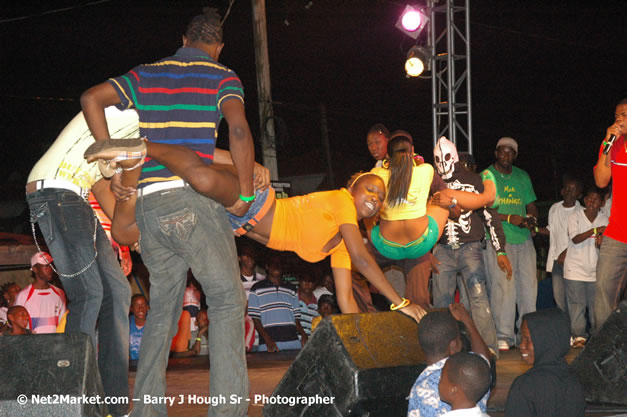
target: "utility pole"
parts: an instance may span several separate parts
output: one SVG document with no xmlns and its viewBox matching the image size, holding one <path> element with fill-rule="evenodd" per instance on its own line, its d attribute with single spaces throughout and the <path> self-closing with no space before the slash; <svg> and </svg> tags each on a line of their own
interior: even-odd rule
<svg viewBox="0 0 627 417">
<path fill-rule="evenodd" d="M 276 153 L 276 140 L 271 90 L 270 74 L 267 41 L 266 13 L 265 0 L 252 0 L 253 31 L 257 80 L 259 112 L 260 127 L 260 131 L 262 143 L 262 160 L 263 164 L 270 172 L 271 180 L 279 180 Z"/>
</svg>

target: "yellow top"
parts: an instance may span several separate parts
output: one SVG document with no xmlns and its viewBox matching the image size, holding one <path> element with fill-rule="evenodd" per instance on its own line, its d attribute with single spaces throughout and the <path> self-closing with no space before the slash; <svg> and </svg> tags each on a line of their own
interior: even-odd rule
<svg viewBox="0 0 627 417">
<path fill-rule="evenodd" d="M 357 214 L 353 198 L 346 189 L 326 191 L 276 200 L 276 205 L 271 232 L 267 247 L 278 250 L 295 252 L 305 261 L 315 263 L 331 255 L 331 267 L 351 269 L 351 260 L 344 241 L 340 241 L 338 245 L 326 252 L 321 251 L 324 247 L 333 237 L 339 233 L 339 227 L 344 224 L 352 224 L 357 226 Z"/>
<path fill-rule="evenodd" d="M 402 203 L 394 207 L 389 207 L 386 201 L 380 215 L 381 218 L 387 220 L 403 220 L 419 218 L 426 215 L 426 205 L 432 180 L 433 180 L 434 170 L 430 164 L 424 163 L 414 166 L 410 186 L 408 192 L 407 199 Z M 383 179 L 387 189 L 390 176 L 390 170 L 382 167 L 375 167 L 370 171 Z"/>
</svg>

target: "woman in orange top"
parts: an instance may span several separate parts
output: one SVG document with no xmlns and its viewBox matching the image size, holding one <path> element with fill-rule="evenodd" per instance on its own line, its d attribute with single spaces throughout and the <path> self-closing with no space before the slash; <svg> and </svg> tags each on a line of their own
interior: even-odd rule
<svg viewBox="0 0 627 417">
<path fill-rule="evenodd" d="M 337 292 L 338 303 L 342 313 L 359 313 L 358 307 L 353 297 L 351 281 L 351 265 L 370 281 L 377 289 L 393 303 L 392 309 L 401 311 L 418 321 L 426 312 L 420 307 L 399 296 L 384 275 L 366 248 L 357 224 L 359 220 L 373 217 L 379 212 L 385 199 L 385 186 L 381 178 L 371 173 L 364 173 L 355 176 L 346 188 L 275 200 L 272 192 L 248 226 L 234 225 L 235 230 L 273 249 L 294 251 L 307 262 L 316 262 L 330 256 Z M 136 140 L 116 140 L 99 141 L 86 151 L 85 156 L 89 161 L 104 160 L 114 161 L 123 170 L 122 187 L 136 187 L 140 171 L 136 153 L 156 159 L 198 192 L 226 205 L 231 205 L 239 193 L 239 185 L 233 167 L 218 165 L 207 166 L 192 150 L 183 147 Z M 134 216 L 136 196 L 134 192 L 124 201 L 118 200 L 112 226 L 113 237 L 122 244 L 133 244 L 140 238 Z M 211 184 L 223 196 L 219 199 L 207 184 Z M 125 159 L 127 155 L 133 155 L 135 159 Z"/>
</svg>

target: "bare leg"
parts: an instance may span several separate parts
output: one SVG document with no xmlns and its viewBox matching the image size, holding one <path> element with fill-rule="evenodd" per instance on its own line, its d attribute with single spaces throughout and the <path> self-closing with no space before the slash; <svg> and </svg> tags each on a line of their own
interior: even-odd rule
<svg viewBox="0 0 627 417">
<path fill-rule="evenodd" d="M 147 142 L 147 156 L 156 160 L 167 167 L 171 171 L 189 184 L 195 191 L 208 197 L 227 207 L 234 204 L 239 195 L 239 183 L 236 170 L 234 166 L 214 164 L 208 165 L 192 150 L 183 146 L 163 144 L 152 142 Z"/>
<path fill-rule="evenodd" d="M 226 207 L 232 206 L 238 198 L 240 192 L 237 172 L 234 166 L 217 164 L 208 165 L 192 150 L 182 146 L 156 143 L 152 142 L 144 142 L 141 146 L 136 143 L 131 144 L 133 151 L 139 153 L 140 149 L 145 146 L 145 155 L 159 162 L 190 185 L 197 192 L 210 198 Z M 116 217 L 120 212 L 115 228 L 119 239 L 126 241 L 134 239 L 131 243 L 136 243 L 138 236 L 137 227 L 134 222 L 136 195 L 130 199 L 116 204 Z M 86 156 L 89 162 L 99 159 L 108 160 L 114 160 L 130 145 L 123 143 L 115 144 L 120 140 L 109 140 L 106 144 L 97 144 L 94 150 L 87 149 Z M 255 227 L 255 233 L 252 238 L 262 243 L 266 244 L 270 234 L 274 210 L 274 204 L 268 213 Z M 122 177 L 122 185 L 135 188 L 137 184 L 141 169 L 133 169 L 128 171 L 124 171 Z M 135 167 L 140 159 L 120 160 L 115 164 L 127 169 Z M 141 143 L 139 140 L 127 140 Z"/>
<path fill-rule="evenodd" d="M 123 245 L 132 245 L 139 241 L 139 230 L 136 223 L 135 216 L 135 210 L 137 194 L 133 194 L 127 201 L 116 201 L 114 215 L 112 221 L 111 232 L 115 241 Z M 123 171 L 122 176 L 122 186 L 136 187 L 141 171 L 141 166 L 131 170 Z M 123 168 L 125 164 L 133 166 L 136 161 L 132 160 L 130 161 L 123 161 L 119 163 Z"/>
<path fill-rule="evenodd" d="M 115 140 L 98 141 L 89 147 L 85 152 L 85 156 L 90 163 L 96 160 L 114 160 L 116 164 L 130 169 L 135 166 L 127 163 L 128 152 L 132 153 L 133 158 L 138 158 L 141 154 L 156 160 L 186 182 L 199 193 L 213 199 L 226 207 L 232 206 L 237 200 L 239 193 L 239 183 L 236 170 L 233 166 L 216 164 L 208 165 L 192 150 L 183 146 L 157 143 L 138 139 L 113 139 Z M 140 159 L 132 159 L 135 165 Z"/>
</svg>

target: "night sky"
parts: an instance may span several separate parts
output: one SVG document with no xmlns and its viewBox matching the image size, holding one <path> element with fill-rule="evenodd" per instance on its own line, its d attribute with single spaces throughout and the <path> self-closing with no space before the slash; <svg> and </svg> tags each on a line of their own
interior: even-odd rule
<svg viewBox="0 0 627 417">
<path fill-rule="evenodd" d="M 480 169 L 493 162 L 494 144 L 503 135 L 518 139 L 520 154 L 516 164 L 529 172 L 540 200 L 553 199 L 562 173 L 570 171 L 590 182 L 598 146 L 612 120 L 616 103 L 627 94 L 625 71 L 627 60 L 624 1 L 606 0 L 598 2 L 476 0 L 470 5 L 474 153 Z M 376 122 L 383 122 L 390 130 L 405 129 L 414 135 L 416 150 L 431 161 L 431 80 L 406 78 L 403 67 L 405 55 L 414 42 L 393 26 L 405 3 L 397 1 L 369 0 L 314 0 L 308 9 L 304 0 L 267 0 L 267 12 L 271 82 L 279 133 L 277 148 L 280 175 L 295 175 L 326 171 L 320 137 L 320 103 L 326 105 L 336 185 L 342 184 L 352 172 L 369 169 L 373 163 L 365 144 L 366 130 Z M 113 0 L 109 1 L 24 2 L 33 6 L 2 6 L 0 18 L 2 61 L 0 78 L 2 154 L 0 174 L 21 191 L 31 167 L 80 108 L 78 99 L 84 90 L 112 76 L 121 75 L 137 64 L 152 62 L 174 53 L 181 44 L 181 36 L 189 19 L 209 3 L 224 12 L 229 1 L 195 1 L 145 2 Z M 220 60 L 238 73 L 245 87 L 248 118 L 255 138 L 259 138 L 255 68 L 250 1 L 236 0 L 225 24 L 225 47 Z M 225 138 L 218 145 L 227 147 Z"/>
</svg>

